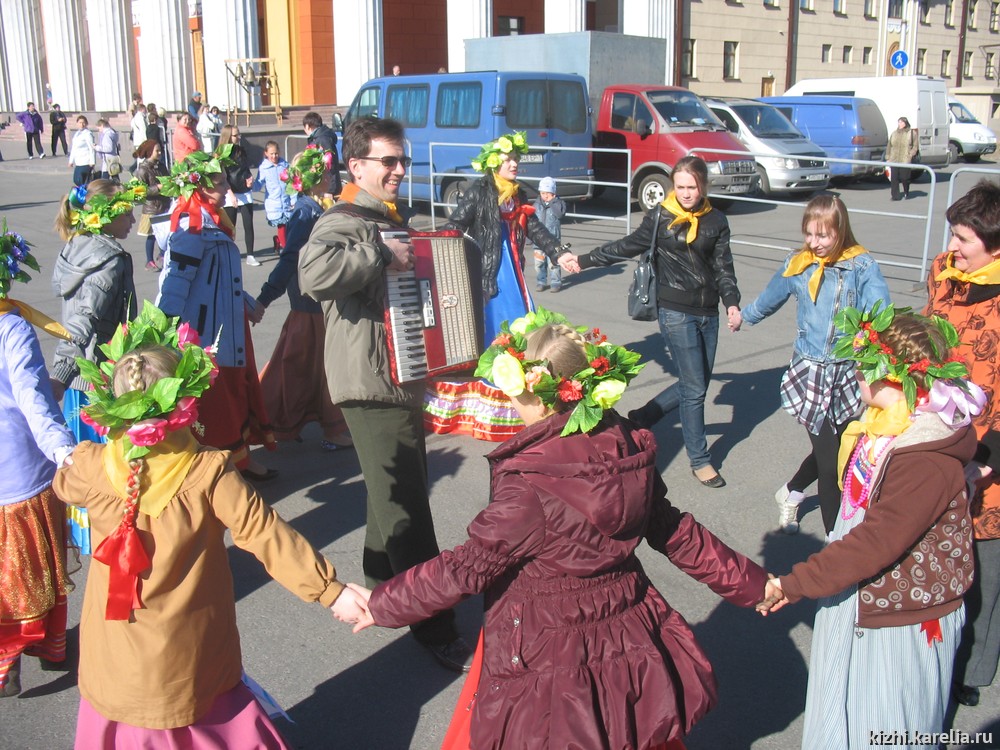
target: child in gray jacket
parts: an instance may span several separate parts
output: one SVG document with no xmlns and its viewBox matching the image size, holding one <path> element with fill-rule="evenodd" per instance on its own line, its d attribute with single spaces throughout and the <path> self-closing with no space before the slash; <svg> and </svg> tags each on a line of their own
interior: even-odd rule
<svg viewBox="0 0 1000 750">
<path fill-rule="evenodd" d="M 566 207 L 564 201 L 556 195 L 556 181 L 550 177 L 543 177 L 538 184 L 539 195 L 533 203 L 538 219 L 557 241 L 561 238 L 561 221 L 566 212 Z M 553 292 L 558 292 L 561 288 L 562 282 L 561 275 L 562 271 L 558 264 L 552 263 L 542 251 L 536 248 L 534 252 L 534 262 L 536 273 L 536 291 L 541 292 L 549 289 Z"/>
</svg>

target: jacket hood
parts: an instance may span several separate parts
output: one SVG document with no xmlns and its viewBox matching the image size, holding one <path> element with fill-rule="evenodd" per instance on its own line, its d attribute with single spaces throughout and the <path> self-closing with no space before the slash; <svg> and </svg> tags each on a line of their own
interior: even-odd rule
<svg viewBox="0 0 1000 750">
<path fill-rule="evenodd" d="M 531 476 L 530 482 L 542 491 L 549 490 L 563 502 L 579 512 L 604 535 L 611 537 L 641 526 L 646 522 L 650 498 L 657 475 L 655 456 L 655 440 L 650 432 L 635 427 L 610 410 L 596 429 L 589 433 L 559 437 L 569 417 L 569 413 L 553 416 L 527 428 L 487 456 L 496 473 L 516 473 Z"/>
<path fill-rule="evenodd" d="M 53 291 L 61 298 L 68 298 L 76 292 L 84 281 L 93 271 L 113 258 L 126 252 L 114 239 L 104 235 L 87 234 L 74 236 L 64 248 L 57 259 L 52 278 Z"/>
<path fill-rule="evenodd" d="M 931 450 L 954 458 L 966 464 L 974 457 L 977 443 L 974 429 L 970 426 L 955 427 L 944 423 L 938 415 L 933 413 L 916 413 L 911 426 L 893 442 L 893 452 L 898 453 L 917 446 L 919 450 Z"/>
</svg>

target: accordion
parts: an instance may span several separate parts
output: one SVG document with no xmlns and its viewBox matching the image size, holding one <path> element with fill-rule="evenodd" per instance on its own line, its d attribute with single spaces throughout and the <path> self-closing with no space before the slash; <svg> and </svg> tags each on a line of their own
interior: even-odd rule
<svg viewBox="0 0 1000 750">
<path fill-rule="evenodd" d="M 385 319 L 393 382 L 398 385 L 421 380 L 429 376 L 464 370 L 474 367 L 483 349 L 484 325 L 480 256 L 478 250 L 457 231 L 444 231 L 433 233 L 407 232 L 413 245 L 414 267 L 411 271 L 385 271 Z"/>
</svg>

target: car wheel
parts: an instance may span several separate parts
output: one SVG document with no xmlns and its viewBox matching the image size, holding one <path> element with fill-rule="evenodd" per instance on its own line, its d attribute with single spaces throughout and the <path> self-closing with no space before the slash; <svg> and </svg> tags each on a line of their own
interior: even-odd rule
<svg viewBox="0 0 1000 750">
<path fill-rule="evenodd" d="M 765 169 L 759 165 L 756 167 L 759 178 L 758 193 L 769 198 L 771 194 L 771 190 Z"/>
<path fill-rule="evenodd" d="M 953 142 L 949 142 L 948 146 L 949 158 L 949 164 L 953 164 L 958 162 L 962 155 L 961 149 L 959 148 L 958 144 Z"/>
<path fill-rule="evenodd" d="M 442 201 L 446 204 L 446 211 L 448 216 L 451 216 L 469 186 L 468 182 L 464 180 L 453 180 L 445 186 L 442 197 Z"/>
<path fill-rule="evenodd" d="M 673 188 L 672 181 L 665 175 L 655 173 L 646 176 L 640 183 L 638 190 L 638 201 L 642 210 L 647 213 L 653 211 L 667 196 Z"/>
<path fill-rule="evenodd" d="M 979 154 L 965 154 L 963 158 L 966 163 L 974 163 L 980 161 L 981 155 Z"/>
</svg>

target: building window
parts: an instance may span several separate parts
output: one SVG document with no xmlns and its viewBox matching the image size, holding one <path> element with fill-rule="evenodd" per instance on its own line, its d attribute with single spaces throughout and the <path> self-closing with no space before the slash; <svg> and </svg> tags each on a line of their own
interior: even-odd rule
<svg viewBox="0 0 1000 750">
<path fill-rule="evenodd" d="M 873 47 L 863 47 L 863 65 L 870 65 L 872 62 Z"/>
<path fill-rule="evenodd" d="M 773 8 L 780 8 L 779 0 L 763 0 L 764 7 Z"/>
<path fill-rule="evenodd" d="M 942 78 L 950 78 L 950 50 L 943 50 L 941 56 L 941 69 L 940 74 Z"/>
<path fill-rule="evenodd" d="M 996 58 L 996 53 L 988 52 L 986 56 L 985 78 L 992 80 L 996 78 L 995 72 Z"/>
<path fill-rule="evenodd" d="M 954 27 L 954 0 L 946 0 L 945 9 L 945 26 L 950 27 Z"/>
<path fill-rule="evenodd" d="M 799 0 L 799 9 L 802 11 L 813 11 L 813 0 Z"/>
<path fill-rule="evenodd" d="M 724 79 L 734 79 L 738 78 L 738 49 L 739 43 L 734 41 L 724 41 L 724 69 L 723 73 Z"/>
<path fill-rule="evenodd" d="M 846 0 L 833 0 L 833 11 L 835 15 L 846 15 L 847 12 L 846 7 Z"/>
<path fill-rule="evenodd" d="M 1000 1 L 995 0 L 991 3 L 989 27 L 990 31 L 995 33 L 1000 31 Z"/>
<path fill-rule="evenodd" d="M 918 75 L 926 75 L 926 55 L 927 49 L 921 48 L 917 50 L 916 71 Z"/>
<path fill-rule="evenodd" d="M 974 31 L 977 27 L 976 22 L 977 4 L 978 6 L 977 0 L 969 0 L 968 9 L 967 28 Z"/>
<path fill-rule="evenodd" d="M 695 40 L 691 39 L 684 39 L 682 42 L 681 65 L 681 75 L 688 78 L 693 78 L 696 76 L 695 59 Z"/>
<path fill-rule="evenodd" d="M 970 79 L 973 77 L 973 52 L 967 51 L 964 56 L 963 65 L 963 78 Z"/>
<path fill-rule="evenodd" d="M 842 53 L 842 62 L 845 64 L 851 64 L 853 61 L 853 47 L 849 45 L 844 45 Z"/>
<path fill-rule="evenodd" d="M 902 18 L 903 12 L 903 0 L 888 0 L 888 18 L 898 19 Z"/>
<path fill-rule="evenodd" d="M 832 45 L 828 44 L 823 44 L 821 52 L 821 63 L 829 63 L 831 60 Z"/>
<path fill-rule="evenodd" d="M 864 7 L 863 11 L 864 17 L 870 19 L 875 18 L 876 12 L 875 6 L 876 4 L 876 0 L 864 0 Z"/>
<path fill-rule="evenodd" d="M 525 33 L 524 21 L 524 17 L 520 17 L 498 16 L 495 34 L 497 36 L 513 36 Z"/>
<path fill-rule="evenodd" d="M 920 23 L 923 25 L 930 25 L 929 15 L 930 17 L 930 0 L 920 0 L 919 10 L 920 14 Z"/>
</svg>

